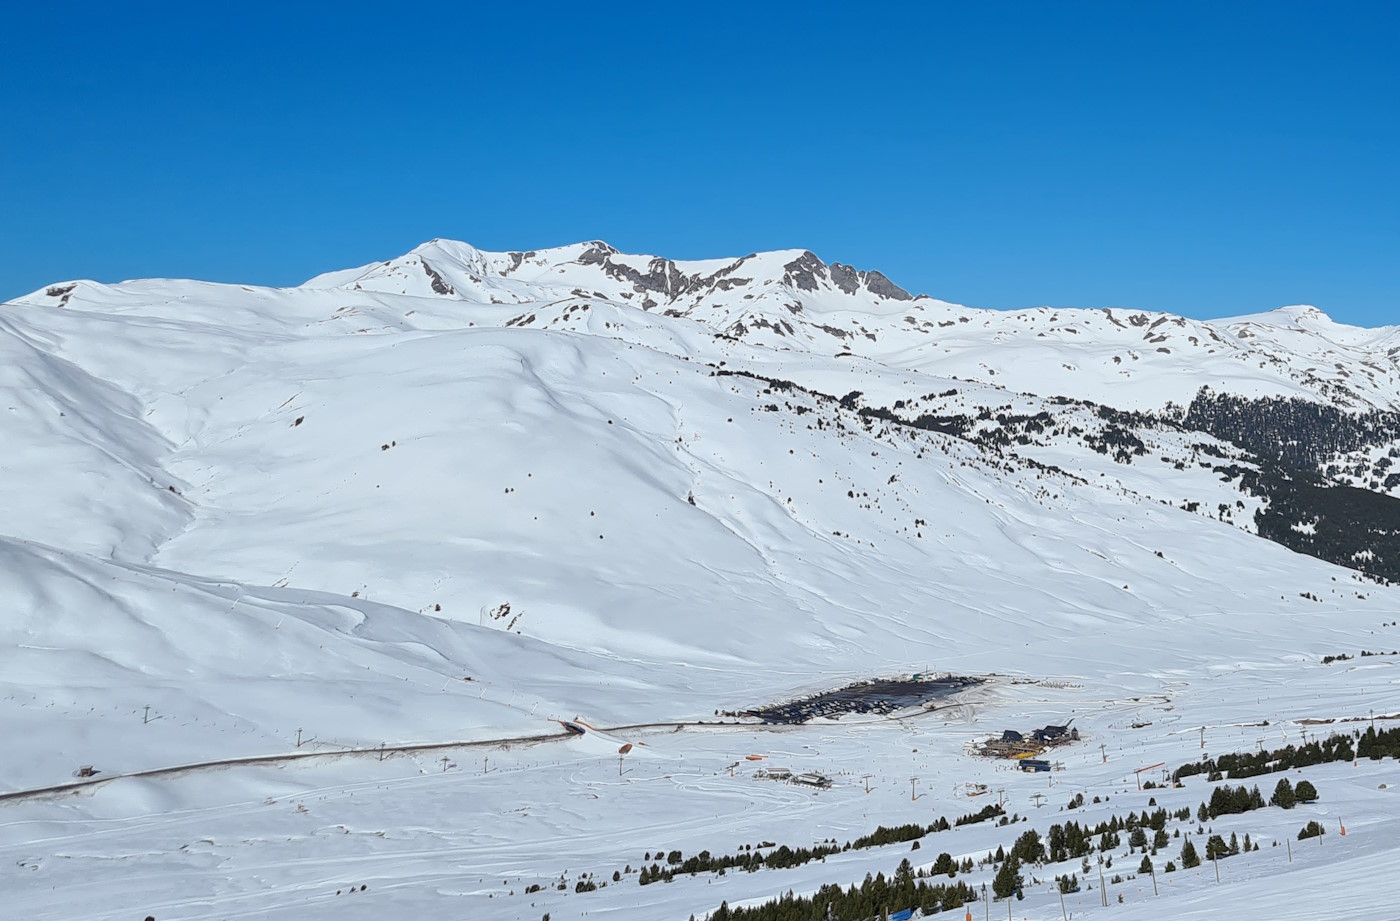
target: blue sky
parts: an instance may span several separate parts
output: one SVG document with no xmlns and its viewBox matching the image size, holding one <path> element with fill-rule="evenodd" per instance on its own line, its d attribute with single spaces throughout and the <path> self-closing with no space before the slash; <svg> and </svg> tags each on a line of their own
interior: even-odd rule
<svg viewBox="0 0 1400 921">
<path fill-rule="evenodd" d="M 172 276 L 287 285 L 322 271 L 395 256 L 436 235 L 491 249 L 534 248 L 599 237 L 625 250 L 696 259 L 794 246 L 885 273 L 910 289 L 977 306 L 1132 306 L 1210 317 L 1312 302 L 1346 323 L 1400 323 L 1400 6 L 1380 3 L 668 4 L 324 4 L 12 4 L 0 43 L 0 299 L 61 279 Z"/>
</svg>

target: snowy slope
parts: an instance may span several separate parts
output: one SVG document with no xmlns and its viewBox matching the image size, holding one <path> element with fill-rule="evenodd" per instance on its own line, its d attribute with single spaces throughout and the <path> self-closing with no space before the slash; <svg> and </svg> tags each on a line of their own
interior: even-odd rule
<svg viewBox="0 0 1400 921">
<path fill-rule="evenodd" d="M 1010 721 L 1076 716 L 1096 739 L 1124 748 L 1124 725 L 1145 707 L 1167 708 L 1132 742 L 1134 765 L 1194 760 L 1195 727 L 1331 718 L 1400 712 L 1393 658 L 1323 668 L 1322 655 L 1396 646 L 1400 591 L 1270 532 L 1286 501 L 1297 529 L 1329 527 L 1274 482 L 1278 457 L 1192 424 L 1199 388 L 1240 398 L 1295 397 L 1369 427 L 1361 444 L 1343 440 L 1331 461 L 1366 467 L 1321 482 L 1369 484 L 1388 464 L 1398 331 L 1342 328 L 1308 307 L 1213 323 L 1122 311 L 978 311 L 907 294 L 887 279 L 796 250 L 693 263 L 624 254 L 598 242 L 527 253 L 490 253 L 436 240 L 403 257 L 277 289 L 166 280 L 61 283 L 0 307 L 6 445 L 0 542 L 0 723 L 20 754 L 0 760 L 0 793 L 64 783 L 81 763 L 115 775 L 199 762 L 413 743 L 492 742 L 486 747 L 255 765 L 111 780 L 75 798 L 0 800 L 0 884 L 32 917 L 99 917 L 105 892 L 139 915 L 206 917 L 384 910 L 330 895 L 353 865 L 432 916 L 564 917 L 605 908 L 621 918 L 675 916 L 894 868 L 888 851 L 843 856 L 838 866 L 574 894 L 573 875 L 639 864 L 644 843 L 724 852 L 742 839 L 798 843 L 904 822 L 899 791 L 922 775 L 934 814 L 964 811 L 952 791 L 979 777 L 1008 785 L 1024 813 L 1043 780 L 995 775 L 961 745 Z M 699 720 L 871 676 L 932 670 L 991 677 L 943 717 L 791 729 L 626 730 L 503 747 L 497 740 L 562 733 L 558 720 L 581 718 L 594 728 Z M 830 796 L 754 787 L 726 768 L 754 749 L 849 776 Z M 1125 770 L 1082 747 L 1071 758 L 1072 789 L 1117 789 Z M 532 908 L 522 886 L 568 871 L 571 887 Z M 127 873 L 181 881 L 150 901 L 151 884 L 100 868 L 119 855 Z M 1374 835 L 1354 865 L 1397 860 L 1395 846 Z M 850 779 L 873 769 L 889 790 L 866 803 Z M 636 775 L 618 777 L 618 747 L 636 739 Z M 1002 844 L 991 828 L 968 833 L 968 853 Z M 1255 729 L 1230 728 L 1219 743 L 1252 748 Z M 1365 810 L 1391 808 L 1349 780 Z"/>
</svg>

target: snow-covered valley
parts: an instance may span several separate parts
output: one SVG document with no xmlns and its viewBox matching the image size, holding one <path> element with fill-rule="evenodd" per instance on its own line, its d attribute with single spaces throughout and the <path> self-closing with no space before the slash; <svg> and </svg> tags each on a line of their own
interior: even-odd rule
<svg viewBox="0 0 1400 921">
<path fill-rule="evenodd" d="M 1023 899 L 970 906 L 974 917 L 1316 917 L 1322 910 L 1388 918 L 1376 879 L 1400 870 L 1395 758 L 1333 762 L 1286 773 L 1318 785 L 1319 801 L 1196 822 L 1195 809 L 1221 782 L 1192 774 L 1177 789 L 1137 789 L 1203 757 L 1286 747 L 1333 733 L 1400 728 L 1400 498 L 1390 459 L 1400 455 L 1400 330 L 1342 327 L 1309 307 L 1214 323 L 1127 311 L 979 311 L 907 293 L 885 278 L 795 251 L 691 263 L 622 254 L 599 242 L 531 253 L 490 253 L 436 240 L 403 257 L 277 289 L 170 280 L 59 283 L 0 307 L 0 394 L 4 397 L 0 548 L 0 891 L 15 918 L 102 918 L 685 918 L 897 871 L 931 867 L 941 851 L 977 862 L 1031 828 L 1189 806 L 1181 835 L 1250 834 L 1262 850 L 1163 875 L 1183 839 L 1157 850 L 1157 896 L 1124 842 L 1109 850 L 1110 905 L 1077 860 L 1024 870 Z M 725 855 L 766 841 L 797 848 L 975 812 L 994 800 L 1027 822 L 988 821 L 779 869 L 699 873 L 639 886 L 652 852 Z M 731 714 L 873 678 L 919 673 L 980 677 L 982 683 L 921 709 L 778 726 Z M 1052 751 L 1061 769 L 1036 774 L 969 752 L 978 740 L 1072 719 L 1081 740 Z M 823 773 L 823 790 L 754 777 L 764 767 Z M 1060 898 L 1053 877 L 1074 871 L 1095 887 Z M 957 875 L 979 894 L 998 869 L 989 863 Z M 1295 840 L 1307 820 L 1325 824 L 1322 840 Z M 1279 774 L 1252 778 L 1268 797 Z"/>
</svg>

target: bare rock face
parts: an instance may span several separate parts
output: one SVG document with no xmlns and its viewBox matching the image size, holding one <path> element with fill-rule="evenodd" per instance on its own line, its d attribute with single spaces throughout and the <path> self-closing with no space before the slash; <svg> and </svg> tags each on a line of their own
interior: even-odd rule
<svg viewBox="0 0 1400 921">
<path fill-rule="evenodd" d="M 504 270 L 503 274 L 508 275 L 519 269 L 525 260 L 532 259 L 537 255 L 537 251 L 530 251 L 524 252 L 512 251 L 506 254 L 511 262 L 510 266 Z"/>
<path fill-rule="evenodd" d="M 861 280 L 860 273 L 852 267 L 837 262 L 830 265 L 830 275 L 834 284 L 847 294 L 854 294 L 859 288 Z"/>
<path fill-rule="evenodd" d="M 840 291 L 852 296 L 863 286 L 871 293 L 877 296 L 902 301 L 912 300 L 911 295 L 878 271 L 862 271 L 841 263 L 834 263 L 828 268 L 812 252 L 805 252 L 802 256 L 785 266 L 787 282 L 804 291 L 814 291 L 818 289 L 817 279 L 828 278 Z"/>
<path fill-rule="evenodd" d="M 673 299 L 687 290 L 695 279 L 681 272 L 673 261 L 657 257 L 651 260 L 645 273 L 641 272 L 629 265 L 608 259 L 604 260 L 603 267 L 606 274 L 613 279 L 630 282 L 637 293 L 655 293 Z"/>
<path fill-rule="evenodd" d="M 441 274 L 432 267 L 425 261 L 421 261 L 421 267 L 430 280 L 431 288 L 437 295 L 448 295 L 455 294 L 454 288 L 444 280 Z"/>
<path fill-rule="evenodd" d="M 872 293 L 882 297 L 903 301 L 912 300 L 911 295 L 905 290 L 892 282 L 880 272 L 872 270 L 865 274 L 865 281 L 867 289 Z"/>
<path fill-rule="evenodd" d="M 801 256 L 784 266 L 785 272 L 785 281 L 801 290 L 808 291 L 818 291 L 818 279 L 825 279 L 829 278 L 827 267 L 816 255 L 809 251 L 804 251 Z"/>
<path fill-rule="evenodd" d="M 605 263 L 610 255 L 617 254 L 617 250 L 608 244 L 601 241 L 592 241 L 587 249 L 579 256 L 578 261 L 580 265 L 601 265 Z"/>
</svg>

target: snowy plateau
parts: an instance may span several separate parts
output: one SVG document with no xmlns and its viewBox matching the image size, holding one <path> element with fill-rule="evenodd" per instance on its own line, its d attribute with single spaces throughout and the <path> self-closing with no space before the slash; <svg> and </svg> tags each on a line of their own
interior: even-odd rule
<svg viewBox="0 0 1400 921">
<path fill-rule="evenodd" d="M 495 919 L 882 918 L 1017 919 L 1400 918 L 1394 886 L 1400 875 L 1400 464 L 1400 328 L 1348 328 L 1307 306 L 1212 322 L 1131 310 L 978 310 L 908 293 L 886 277 L 794 250 L 695 263 L 624 254 L 601 242 L 503 254 L 437 239 L 401 257 L 276 289 L 175 280 L 59 282 L 0 307 L 0 919 Z M 821 706 L 839 688 L 855 700 L 892 679 L 932 689 L 931 676 L 970 680 L 886 707 Z M 992 745 L 1050 725 L 1072 732 L 1024 763 Z M 1267 803 L 1283 778 L 1318 792 L 1286 807 Z M 1206 809 L 1242 783 L 1266 801 Z M 998 898 L 1006 873 L 1017 851 L 1020 893 Z M 1207 859 L 1215 835 L 1253 844 Z M 1089 848 L 1062 844 L 1070 825 L 1089 834 Z"/>
</svg>

